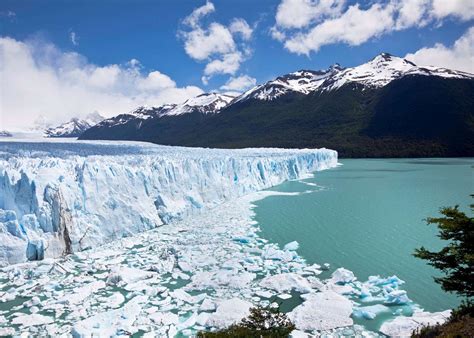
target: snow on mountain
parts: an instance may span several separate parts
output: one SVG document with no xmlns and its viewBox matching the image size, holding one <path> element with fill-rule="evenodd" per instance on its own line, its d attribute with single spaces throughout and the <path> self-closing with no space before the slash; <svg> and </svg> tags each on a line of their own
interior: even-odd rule
<svg viewBox="0 0 474 338">
<path fill-rule="evenodd" d="M 324 71 L 318 71 L 304 70 L 288 74 L 277 78 L 262 85 L 257 86 L 251 89 L 236 99 L 235 102 L 244 101 L 250 98 L 269 101 L 291 92 L 306 94 L 317 91 L 324 91 L 337 89 L 348 83 L 359 83 L 364 86 L 377 88 L 382 87 L 394 80 L 407 75 L 413 75 L 438 76 L 446 78 L 474 78 L 473 74 L 443 68 L 429 67 L 419 67 L 412 62 L 402 58 L 391 55 L 387 53 L 383 53 L 366 63 L 359 66 L 348 68 L 343 68 L 337 64 Z"/>
<path fill-rule="evenodd" d="M 124 124 L 132 120 L 146 120 L 150 118 L 163 116 L 169 111 L 175 108 L 177 106 L 174 104 L 168 104 L 157 107 L 141 106 L 134 110 L 128 113 L 118 115 L 108 119 L 104 120 L 97 125 L 101 126 L 105 126 L 104 127 Z"/>
<path fill-rule="evenodd" d="M 81 134 L 86 130 L 100 122 L 105 119 L 99 113 L 95 112 L 88 115 L 83 119 L 76 118 L 72 118 L 71 120 L 56 127 L 52 127 L 48 128 L 43 132 L 46 137 L 77 137 Z"/>
<path fill-rule="evenodd" d="M 181 104 L 167 104 L 155 107 L 142 106 L 128 113 L 119 115 L 105 120 L 101 122 L 100 126 L 113 126 L 127 123 L 132 120 L 146 120 L 150 118 L 158 118 L 166 116 L 176 116 L 188 113 L 197 112 L 204 114 L 213 114 L 217 113 L 229 104 L 235 97 L 230 95 L 215 93 L 205 93 L 187 100 Z"/>
<path fill-rule="evenodd" d="M 0 145 L 0 263 L 14 263 L 40 259 L 44 257 L 58 257 L 63 254 L 101 245 L 107 242 L 147 230 L 180 218 L 195 210 L 206 209 L 245 194 L 270 187 L 290 179 L 297 179 L 310 172 L 337 166 L 337 152 L 325 149 L 304 150 L 256 149 L 227 150 L 171 147 L 132 142 L 13 142 L 2 141 Z"/>
<path fill-rule="evenodd" d="M 229 95 L 216 93 L 205 93 L 196 97 L 189 99 L 182 104 L 175 107 L 164 114 L 169 116 L 174 115 L 179 115 L 195 111 L 205 114 L 217 113 L 218 112 L 229 104 L 235 97 Z"/>
<path fill-rule="evenodd" d="M 407 75 L 414 75 L 437 76 L 449 78 L 474 78 L 472 74 L 442 68 L 430 67 L 420 67 L 408 60 L 385 53 L 382 53 L 370 61 L 357 67 L 348 68 L 334 75 L 328 82 L 323 84 L 323 89 L 330 90 L 342 87 L 345 83 L 353 82 L 360 83 L 369 87 L 382 87 L 394 80 Z"/>
<path fill-rule="evenodd" d="M 329 78 L 343 69 L 340 65 L 336 64 L 326 70 L 320 71 L 302 70 L 279 77 L 262 85 L 259 85 L 249 90 L 237 98 L 235 102 L 244 101 L 250 98 L 262 100 L 272 100 L 290 92 L 296 92 L 306 94 L 316 90 Z"/>
</svg>

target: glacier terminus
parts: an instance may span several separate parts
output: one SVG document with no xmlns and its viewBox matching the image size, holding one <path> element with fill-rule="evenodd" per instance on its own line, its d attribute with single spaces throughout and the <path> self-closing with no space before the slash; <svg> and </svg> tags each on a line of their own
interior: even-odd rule
<svg viewBox="0 0 474 338">
<path fill-rule="evenodd" d="M 182 217 L 197 209 L 208 209 L 236 197 L 274 186 L 286 180 L 301 178 L 311 172 L 337 166 L 337 152 L 332 150 L 295 150 L 261 149 L 228 150 L 198 149 L 158 146 L 141 143 L 93 142 L 1 142 L 0 147 L 0 215 L 1 240 L 0 263 L 15 263 L 46 258 L 56 258 L 62 255 L 98 246 L 114 240 L 157 227 L 173 219 Z"/>
</svg>

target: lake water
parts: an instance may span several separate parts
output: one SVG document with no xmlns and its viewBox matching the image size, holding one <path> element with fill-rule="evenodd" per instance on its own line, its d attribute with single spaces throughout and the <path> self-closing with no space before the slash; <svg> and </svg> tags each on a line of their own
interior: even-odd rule
<svg viewBox="0 0 474 338">
<path fill-rule="evenodd" d="M 315 191 L 291 196 L 272 196 L 257 202 L 256 218 L 262 230 L 262 236 L 281 245 L 296 240 L 300 245 L 298 252 L 310 263 L 330 263 L 331 271 L 341 266 L 353 271 L 359 280 L 365 281 L 369 275 L 391 276 L 395 274 L 407 283 L 403 286 L 412 300 L 428 311 L 439 311 L 456 306 L 459 301 L 455 296 L 444 293 L 432 278 L 437 272 L 423 261 L 412 256 L 414 249 L 423 245 L 430 249 L 439 249 L 443 243 L 437 236 L 437 229 L 435 225 L 428 226 L 424 219 L 438 215 L 439 207 L 459 204 L 461 209 L 468 212 L 468 205 L 473 202 L 469 195 L 474 193 L 474 159 L 348 159 L 339 161 L 343 164 L 338 168 L 316 173 L 314 178 L 284 183 L 274 190 L 289 192 Z"/>
</svg>

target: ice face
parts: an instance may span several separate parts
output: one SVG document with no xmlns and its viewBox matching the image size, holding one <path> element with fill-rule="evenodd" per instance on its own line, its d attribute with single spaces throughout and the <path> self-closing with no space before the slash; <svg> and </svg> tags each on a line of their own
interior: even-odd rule
<svg viewBox="0 0 474 338">
<path fill-rule="evenodd" d="M 237 197 L 273 186 L 287 180 L 300 178 L 310 172 L 332 167 L 337 164 L 337 152 L 328 149 L 311 150 L 257 149 L 227 150 L 169 147 L 129 142 L 76 142 L 67 143 L 1 142 L 0 147 L 0 242 L 0 263 L 15 263 L 52 257 L 97 246 L 104 243 L 154 228 L 175 219 L 179 219 L 199 209 L 207 209 Z"/>
</svg>

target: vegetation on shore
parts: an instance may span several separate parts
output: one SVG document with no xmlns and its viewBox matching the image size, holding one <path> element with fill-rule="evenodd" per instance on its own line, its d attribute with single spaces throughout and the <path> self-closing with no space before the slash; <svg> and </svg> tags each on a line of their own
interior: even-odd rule
<svg viewBox="0 0 474 338">
<path fill-rule="evenodd" d="M 423 338 L 428 337 L 474 337 L 474 303 L 473 299 L 474 293 L 474 217 L 471 217 L 460 211 L 458 206 L 453 207 L 446 207 L 441 209 L 442 217 L 426 219 L 428 224 L 436 224 L 439 229 L 439 237 L 444 240 L 449 241 L 447 245 L 438 252 L 430 251 L 423 247 L 416 250 L 414 256 L 426 260 L 431 265 L 444 273 L 444 276 L 435 278 L 435 281 L 440 284 L 444 291 L 455 293 L 464 298 L 463 302 L 459 308 L 454 310 L 449 320 L 444 324 L 424 328 L 413 333 L 413 337 Z M 474 204 L 470 204 L 471 211 L 474 211 Z"/>
</svg>

